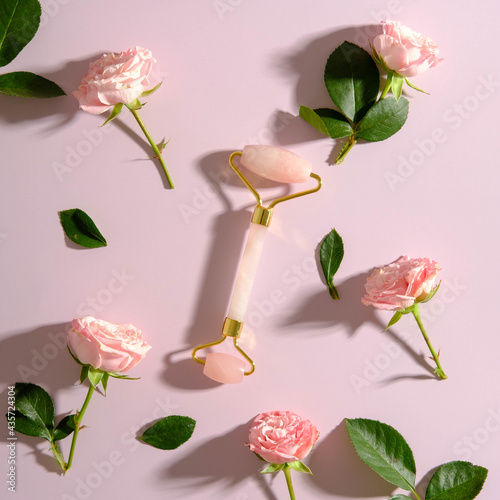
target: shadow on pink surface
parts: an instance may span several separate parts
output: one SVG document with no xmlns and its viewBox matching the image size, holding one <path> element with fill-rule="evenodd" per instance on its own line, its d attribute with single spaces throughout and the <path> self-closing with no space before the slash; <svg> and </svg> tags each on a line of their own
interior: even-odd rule
<svg viewBox="0 0 500 500">
<path fill-rule="evenodd" d="M 234 486 L 250 477 L 255 480 L 267 500 L 278 500 L 267 482 L 274 480 L 275 474 L 263 475 L 259 472 L 265 468 L 266 462 L 259 460 L 246 446 L 249 432 L 253 419 L 226 433 L 205 442 L 188 455 L 176 463 L 162 470 L 160 474 L 161 480 L 166 481 L 170 479 L 187 479 L 190 483 L 189 489 L 197 490 L 214 483 L 221 483 L 221 491 L 229 486 Z M 284 477 L 279 479 L 284 481 Z"/>
</svg>

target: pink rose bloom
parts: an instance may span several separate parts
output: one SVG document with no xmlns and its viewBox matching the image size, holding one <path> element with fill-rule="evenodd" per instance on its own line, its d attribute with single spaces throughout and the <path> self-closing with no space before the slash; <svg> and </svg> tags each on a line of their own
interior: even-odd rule
<svg viewBox="0 0 500 500">
<path fill-rule="evenodd" d="M 282 464 L 302 460 L 308 455 L 319 436 L 317 429 L 309 420 L 303 420 L 297 415 L 289 411 L 275 411 L 260 414 L 256 417 L 250 430 L 248 447 L 266 461 L 273 464 Z"/>
<path fill-rule="evenodd" d="M 72 354 L 84 365 L 90 365 L 97 369 L 108 372 L 126 372 L 142 360 L 151 347 L 142 339 L 142 332 L 131 324 L 119 325 L 113 324 L 89 316 L 79 319 L 73 319 L 72 328 L 68 333 L 68 346 Z"/>
<path fill-rule="evenodd" d="M 415 76 L 430 68 L 434 67 L 441 63 L 444 59 L 438 57 L 439 50 L 437 45 L 430 39 L 421 34 L 416 32 L 405 26 L 401 25 L 399 21 L 383 21 L 383 34 L 377 36 L 373 41 L 373 47 L 383 61 L 387 68 L 406 78 Z"/>
<path fill-rule="evenodd" d="M 441 268 L 437 262 L 427 258 L 410 259 L 407 255 L 390 264 L 373 270 L 367 280 L 365 286 L 366 294 L 361 300 L 364 305 L 371 305 L 378 309 L 391 310 L 395 311 L 404 309 L 424 300 L 434 288 L 437 274 Z"/>
<path fill-rule="evenodd" d="M 148 78 L 155 60 L 149 50 L 139 47 L 135 47 L 119 54 L 111 53 L 105 54 L 99 59 L 90 64 L 88 73 L 84 76 L 79 87 L 73 94 L 78 100 L 81 109 L 92 114 L 101 114 L 117 104 L 121 103 L 128 104 L 138 98 L 150 85 Z"/>
</svg>

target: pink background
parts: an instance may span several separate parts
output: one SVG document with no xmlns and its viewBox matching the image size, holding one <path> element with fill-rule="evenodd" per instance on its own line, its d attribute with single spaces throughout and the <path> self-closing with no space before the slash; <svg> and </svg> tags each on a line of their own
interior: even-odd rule
<svg viewBox="0 0 500 500">
<path fill-rule="evenodd" d="M 21 380 L 20 370 L 31 369 L 27 380 L 45 387 L 54 397 L 58 416 L 81 406 L 87 389 L 77 384 L 79 369 L 59 342 L 71 318 L 88 314 L 117 323 L 131 322 L 141 329 L 153 349 L 131 374 L 141 381 L 110 380 L 107 397 L 95 394 L 85 418 L 72 471 L 62 478 L 41 440 L 17 435 L 17 498 L 77 499 L 104 498 L 275 500 L 288 498 L 283 476 L 261 475 L 262 464 L 245 447 L 250 421 L 261 411 L 289 409 L 314 422 L 322 436 L 307 461 L 315 476 L 293 473 L 297 499 L 387 499 L 395 490 L 359 461 L 349 442 L 342 419 L 358 417 L 378 419 L 399 429 L 414 450 L 418 482 L 437 465 L 454 460 L 468 460 L 491 470 L 480 499 L 497 499 L 499 490 L 498 455 L 500 431 L 498 304 L 499 242 L 497 224 L 499 181 L 497 115 L 500 92 L 497 40 L 500 9 L 498 2 L 453 2 L 385 0 L 356 2 L 233 0 L 122 3 L 96 0 L 45 0 L 42 25 L 35 38 L 3 72 L 28 69 L 60 83 L 69 96 L 45 101 L 0 96 L 1 157 L 0 240 L 2 409 L 6 407 L 8 385 Z M 340 147 L 297 117 L 299 105 L 331 107 L 322 79 L 326 57 L 345 39 L 367 47 L 381 18 L 397 19 L 436 40 L 446 63 L 412 80 L 431 95 L 407 91 L 411 112 L 404 128 L 387 142 L 356 145 L 342 166 L 328 164 Z M 253 199 L 227 167 L 227 155 L 251 142 L 283 146 L 308 159 L 325 183 L 320 193 L 278 206 L 267 238 L 247 314 L 247 330 L 241 342 L 257 363 L 256 373 L 236 386 L 220 386 L 202 376 L 202 367 L 189 359 L 192 347 L 219 337 L 248 226 Z M 169 191 L 130 113 L 101 129 L 104 117 L 83 113 L 71 95 L 92 61 L 104 52 L 124 50 L 137 44 L 150 49 L 158 61 L 154 79 L 164 84 L 140 113 L 156 140 L 171 138 L 164 155 L 177 189 Z M 430 257 L 442 263 L 442 287 L 434 299 L 420 309 L 450 379 L 439 383 L 434 377 L 425 344 L 410 316 L 383 334 L 391 314 L 362 306 L 363 283 L 370 268 L 391 262 L 402 254 Z M 160 451 L 133 440 L 139 429 L 169 414 L 189 415 L 198 422 L 192 439 L 176 451 Z M 64 237 L 56 212 L 77 207 L 87 211 L 107 238 L 109 247 L 91 250 L 77 248 Z M 332 302 L 318 270 L 317 245 L 333 226 L 343 236 L 346 254 L 336 279 L 341 300 Z M 4 430 L 0 469 L 7 470 Z M 267 199 L 283 191 L 276 187 L 263 190 Z"/>
</svg>

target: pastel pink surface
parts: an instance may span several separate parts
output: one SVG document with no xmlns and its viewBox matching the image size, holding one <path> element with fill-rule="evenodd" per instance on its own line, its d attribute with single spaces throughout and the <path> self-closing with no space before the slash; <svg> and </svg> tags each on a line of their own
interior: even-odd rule
<svg viewBox="0 0 500 500">
<path fill-rule="evenodd" d="M 243 153 L 241 157 L 241 163 L 244 167 L 261 176 L 277 182 L 290 183 L 301 183 L 307 181 L 312 170 L 312 166 L 309 162 L 292 152 L 285 149 L 272 146 L 258 145 L 248 145 L 243 148 Z"/>
<path fill-rule="evenodd" d="M 243 379 L 245 368 L 245 362 L 241 359 L 226 353 L 209 353 L 206 357 L 206 363 L 203 370 L 203 374 L 215 381 L 226 384 L 234 384 L 241 383 Z"/>
</svg>

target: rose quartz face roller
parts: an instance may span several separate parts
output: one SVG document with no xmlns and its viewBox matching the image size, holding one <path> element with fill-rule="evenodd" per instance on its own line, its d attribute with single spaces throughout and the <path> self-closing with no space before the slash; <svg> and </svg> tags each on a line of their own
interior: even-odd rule
<svg viewBox="0 0 500 500">
<path fill-rule="evenodd" d="M 249 233 L 227 314 L 222 327 L 222 336 L 219 340 L 198 346 L 192 351 L 192 356 L 195 361 L 204 365 L 203 373 L 208 377 L 220 383 L 240 383 L 244 376 L 252 374 L 256 367 L 251 358 L 237 344 L 243 328 L 243 322 L 266 234 L 272 218 L 274 207 L 279 203 L 318 191 L 321 186 L 321 178 L 313 172 L 311 164 L 297 155 L 287 150 L 273 146 L 249 145 L 242 150 L 232 153 L 229 159 L 230 166 L 256 198 L 257 204 L 252 215 Z M 265 178 L 281 183 L 303 183 L 312 177 L 318 183 L 314 188 L 278 198 L 271 202 L 268 207 L 264 207 L 260 195 L 234 163 L 235 156 L 240 156 L 240 165 Z M 208 352 L 204 360 L 198 357 L 198 351 L 220 344 L 228 337 L 232 338 L 235 349 L 241 356 L 224 353 Z"/>
</svg>

